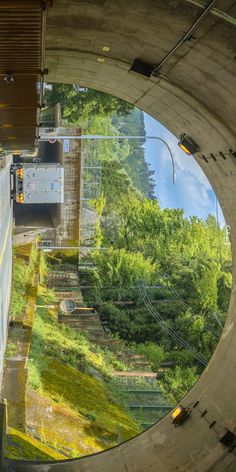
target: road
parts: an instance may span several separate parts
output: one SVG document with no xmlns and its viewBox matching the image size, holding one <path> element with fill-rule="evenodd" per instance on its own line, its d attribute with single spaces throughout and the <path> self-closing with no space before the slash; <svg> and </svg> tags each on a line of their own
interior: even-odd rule
<svg viewBox="0 0 236 472">
<path fill-rule="evenodd" d="M 11 289 L 12 261 L 12 206 L 10 198 L 10 173 L 11 157 L 7 157 L 3 159 L 0 158 L 0 381 L 2 375 L 4 352 L 7 338 L 8 316 L 9 305 L 10 301 Z"/>
</svg>

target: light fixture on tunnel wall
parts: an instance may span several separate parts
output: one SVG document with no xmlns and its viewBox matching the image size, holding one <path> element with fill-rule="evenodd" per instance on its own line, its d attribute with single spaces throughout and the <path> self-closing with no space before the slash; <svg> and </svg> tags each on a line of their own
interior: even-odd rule
<svg viewBox="0 0 236 472">
<path fill-rule="evenodd" d="M 150 78 L 153 73 L 154 67 L 155 66 L 146 63 L 141 60 L 137 59 L 135 59 L 130 69 L 130 71 L 132 71 L 144 76 Z"/>
<path fill-rule="evenodd" d="M 181 405 L 178 405 L 173 411 L 171 414 L 172 423 L 176 426 L 182 424 L 190 415 L 190 410 Z"/>
<path fill-rule="evenodd" d="M 197 152 L 199 151 L 199 147 L 197 143 L 190 137 L 184 134 L 182 134 L 178 143 L 178 146 L 188 155 L 193 155 Z"/>
</svg>

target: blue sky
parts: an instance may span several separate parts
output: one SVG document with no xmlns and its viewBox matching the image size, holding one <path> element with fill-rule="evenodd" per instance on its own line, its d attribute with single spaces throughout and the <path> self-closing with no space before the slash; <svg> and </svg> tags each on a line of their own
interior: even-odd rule
<svg viewBox="0 0 236 472">
<path fill-rule="evenodd" d="M 162 208 L 183 208 L 187 217 L 195 215 L 205 219 L 209 213 L 216 215 L 216 199 L 215 194 L 207 178 L 195 160 L 192 156 L 187 156 L 177 145 L 178 139 L 162 125 L 150 116 L 144 113 L 145 130 L 147 135 L 158 136 L 167 141 L 172 151 L 174 157 L 176 174 L 176 184 L 173 186 L 172 173 L 172 163 L 169 153 L 164 144 L 159 141 L 153 140 L 147 140 L 144 146 L 145 152 L 145 159 L 150 164 L 150 168 L 155 171 L 154 177 L 156 182 L 156 191 L 155 193 Z M 224 218 L 220 207 L 218 203 L 219 222 L 224 225 Z"/>
</svg>

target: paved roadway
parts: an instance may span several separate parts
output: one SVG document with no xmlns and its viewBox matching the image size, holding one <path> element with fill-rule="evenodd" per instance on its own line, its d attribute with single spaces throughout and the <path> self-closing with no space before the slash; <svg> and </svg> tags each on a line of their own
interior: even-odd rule
<svg viewBox="0 0 236 472">
<path fill-rule="evenodd" d="M 7 338 L 8 316 L 8 312 L 10 299 L 11 289 L 12 259 L 12 206 L 10 198 L 10 173 L 11 157 L 7 157 L 2 160 L 0 156 L 0 384 L 1 386 L 1 381 L 4 353 Z"/>
</svg>

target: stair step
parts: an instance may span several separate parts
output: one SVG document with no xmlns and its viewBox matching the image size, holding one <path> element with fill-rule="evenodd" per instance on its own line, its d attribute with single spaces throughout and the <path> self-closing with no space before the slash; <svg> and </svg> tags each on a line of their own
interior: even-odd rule
<svg viewBox="0 0 236 472">
<path fill-rule="evenodd" d="M 157 374 L 153 372 L 141 371 L 113 371 L 112 375 L 115 377 L 144 377 L 156 379 Z"/>
</svg>

